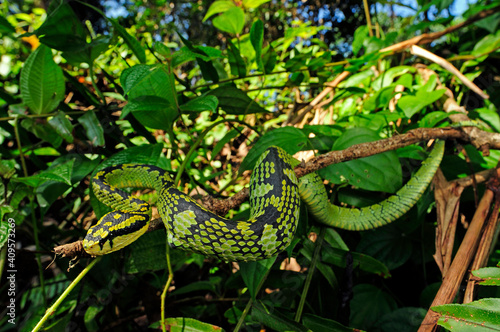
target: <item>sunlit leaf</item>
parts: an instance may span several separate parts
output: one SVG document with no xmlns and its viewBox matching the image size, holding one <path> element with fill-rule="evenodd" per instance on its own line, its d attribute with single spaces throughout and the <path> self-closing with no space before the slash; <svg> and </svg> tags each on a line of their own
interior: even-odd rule
<svg viewBox="0 0 500 332">
<path fill-rule="evenodd" d="M 48 47 L 41 45 L 27 59 L 21 72 L 20 86 L 21 88 L 21 96 L 24 102 L 30 109 L 30 111 L 36 114 L 43 114 L 48 113 L 55 109 L 65 96 L 65 90 L 64 77 L 61 69 L 54 61 L 52 57 L 52 52 Z"/>
</svg>

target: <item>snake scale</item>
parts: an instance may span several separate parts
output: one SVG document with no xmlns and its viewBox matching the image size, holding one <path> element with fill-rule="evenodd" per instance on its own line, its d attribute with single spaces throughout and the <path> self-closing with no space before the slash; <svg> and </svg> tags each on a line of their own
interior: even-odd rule
<svg viewBox="0 0 500 332">
<path fill-rule="evenodd" d="M 380 203 L 359 209 L 340 207 L 331 204 L 321 179 L 314 172 L 297 180 L 293 167 L 297 161 L 282 149 L 277 147 L 270 147 L 260 157 L 252 173 L 250 184 L 250 219 L 246 221 L 235 221 L 218 216 L 200 205 L 189 196 L 176 189 L 168 173 L 160 168 L 148 165 L 127 164 L 109 167 L 97 172 L 93 179 L 93 191 L 99 200 L 115 210 L 102 217 L 96 225 L 90 228 L 83 242 L 84 250 L 92 256 L 102 255 L 122 249 L 146 232 L 151 218 L 151 208 L 149 204 L 119 189 L 128 187 L 156 189 L 158 195 L 157 208 L 166 228 L 168 244 L 172 247 L 216 257 L 226 261 L 253 261 L 268 258 L 284 250 L 292 240 L 297 226 L 301 198 L 316 220 L 329 226 L 352 230 L 364 230 L 379 227 L 392 222 L 408 211 L 419 199 L 431 181 L 442 159 L 444 148 L 444 141 L 438 141 L 428 157 L 413 177 L 395 194 Z"/>
</svg>

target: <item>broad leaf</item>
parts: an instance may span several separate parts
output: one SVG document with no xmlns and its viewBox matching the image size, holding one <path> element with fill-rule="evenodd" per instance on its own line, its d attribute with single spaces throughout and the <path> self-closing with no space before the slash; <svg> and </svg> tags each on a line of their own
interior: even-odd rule
<svg viewBox="0 0 500 332">
<path fill-rule="evenodd" d="M 252 318 L 260 322 L 274 331 L 285 332 L 285 331 L 306 332 L 311 330 L 280 313 L 274 308 L 266 308 L 262 302 L 255 302 L 253 305 Z"/>
<path fill-rule="evenodd" d="M 36 34 L 42 43 L 52 48 L 62 51 L 78 51 L 86 45 L 86 37 L 85 30 L 79 19 L 69 5 L 60 0 L 58 0 L 53 3 L 59 2 L 59 6 L 49 13 L 47 18 L 41 26 L 36 30 Z"/>
<path fill-rule="evenodd" d="M 179 115 L 176 108 L 166 99 L 156 96 L 146 96 L 131 98 L 123 110 L 126 115 L 131 112 L 138 121 L 143 125 L 149 128 L 167 130 L 173 126 L 173 123 Z"/>
<path fill-rule="evenodd" d="M 245 15 L 243 11 L 240 7 L 232 7 L 226 11 L 222 14 L 213 19 L 213 25 L 218 29 L 225 32 L 236 35 L 240 34 L 242 32 L 245 22 Z"/>
<path fill-rule="evenodd" d="M 56 116 L 55 116 L 48 120 L 49 125 L 65 140 L 69 143 L 73 143 L 73 134 L 72 136 L 73 127 L 71 123 L 67 118 L 64 112 L 59 111 Z"/>
<path fill-rule="evenodd" d="M 496 267 L 487 267 L 472 271 L 472 273 L 475 277 L 483 279 L 479 281 L 479 285 L 500 286 L 500 268 Z"/>
<path fill-rule="evenodd" d="M 229 114 L 235 114 L 239 115 L 257 113 L 262 113 L 268 111 L 263 108 L 256 102 L 249 97 L 246 93 L 239 89 L 235 87 L 231 86 L 222 86 L 210 91 L 209 94 L 217 97 L 220 106 L 222 110 Z"/>
<path fill-rule="evenodd" d="M 216 96 L 210 95 L 205 95 L 203 96 L 197 97 L 190 100 L 184 104 L 179 107 L 181 111 L 186 112 L 192 112 L 197 113 L 205 111 L 216 112 L 218 105 L 218 100 Z"/>
<path fill-rule="evenodd" d="M 397 303 L 389 294 L 377 287 L 367 284 L 360 284 L 353 287 L 353 297 L 350 303 L 350 325 L 360 329 L 371 330 L 371 328 L 377 320 L 385 314 L 392 312 L 397 308 Z"/>
<path fill-rule="evenodd" d="M 255 51 L 255 56 L 258 67 L 261 70 L 263 70 L 262 52 L 263 41 L 264 33 L 264 26 L 262 20 L 258 20 L 253 23 L 251 28 L 250 31 L 250 40 Z"/>
<path fill-rule="evenodd" d="M 224 331 L 223 329 L 217 326 L 210 324 L 205 323 L 192 318 L 187 318 L 182 317 L 178 318 L 166 318 L 165 321 L 168 331 L 173 332 L 205 332 L 220 331 Z"/>
<path fill-rule="evenodd" d="M 93 110 L 89 110 L 83 115 L 78 118 L 78 122 L 82 125 L 85 131 L 87 138 L 91 141 L 93 146 L 102 146 L 105 144 L 104 133 L 103 127 L 102 127 Z"/>
<path fill-rule="evenodd" d="M 233 75 L 240 77 L 244 77 L 246 74 L 246 65 L 242 57 L 241 56 L 240 51 L 228 38 L 228 46 L 229 44 L 228 53 L 228 59 L 230 66 L 232 76 Z"/>
<path fill-rule="evenodd" d="M 313 331 L 318 332 L 353 332 L 358 330 L 352 328 L 346 327 L 339 323 L 333 320 L 325 318 L 310 314 L 305 314 L 302 319 L 303 325 Z"/>
<path fill-rule="evenodd" d="M 21 177 L 12 179 L 11 181 L 20 182 L 32 187 L 37 187 L 46 181 L 50 181 L 61 182 L 71 186 L 71 177 L 74 161 L 75 160 L 70 160 L 66 162 L 50 168 L 35 175 L 28 177 Z"/>
<path fill-rule="evenodd" d="M 282 148 L 287 152 L 292 155 L 303 149 L 307 143 L 307 136 L 299 129 L 292 127 L 283 127 L 270 131 L 260 138 L 244 159 L 240 166 L 239 171 L 240 174 L 247 169 L 253 169 L 258 159 L 266 149 L 272 146 L 278 146 Z"/>
<path fill-rule="evenodd" d="M 500 331 L 500 298 L 487 298 L 464 304 L 448 304 L 436 306 L 431 308 L 434 311 L 441 314 L 441 316 L 438 321 L 438 325 L 453 331 L 476 331 L 480 332 L 493 331 Z"/>
<path fill-rule="evenodd" d="M 65 90 L 64 77 L 61 69 L 54 61 L 52 57 L 52 52 L 48 47 L 41 45 L 27 59 L 21 72 L 20 86 L 21 90 L 21 96 L 25 104 L 29 107 L 31 112 L 37 114 L 44 114 L 53 111 L 65 97 Z"/>
<path fill-rule="evenodd" d="M 337 164 L 331 165 L 319 171 L 320 175 L 335 184 L 348 183 L 351 185 L 368 190 L 392 193 L 396 192 L 402 185 L 402 170 L 396 152 L 391 151 L 380 154 Z M 341 150 L 356 144 L 373 141 L 380 139 L 378 134 L 366 128 L 354 128 L 348 130 L 335 141 L 332 150 Z"/>
<path fill-rule="evenodd" d="M 245 262 L 239 263 L 240 271 L 244 281 L 247 286 L 251 296 L 255 299 L 260 286 L 263 280 L 274 263 L 277 256 L 275 256 L 270 258 L 258 261 L 252 262 Z"/>
<path fill-rule="evenodd" d="M 207 12 L 202 21 L 204 23 L 207 19 L 216 14 L 225 12 L 231 8 L 235 7 L 235 3 L 233 1 L 229 0 L 220 0 L 213 2 L 210 6 Z"/>
<path fill-rule="evenodd" d="M 162 65 L 144 65 L 140 64 L 125 70 L 124 70 L 120 78 L 125 94 L 128 95 L 129 100 L 132 100 L 138 97 L 151 96 L 155 96 L 166 99 L 172 106 L 177 105 L 176 97 L 175 84 L 173 74 L 169 72 L 168 66 Z"/>
</svg>

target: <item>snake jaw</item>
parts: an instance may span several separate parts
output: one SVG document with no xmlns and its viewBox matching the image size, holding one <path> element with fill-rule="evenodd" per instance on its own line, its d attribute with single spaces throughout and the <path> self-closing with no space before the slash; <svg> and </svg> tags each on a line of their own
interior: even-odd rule
<svg viewBox="0 0 500 332">
<path fill-rule="evenodd" d="M 145 233 L 148 228 L 151 217 L 148 213 L 113 211 L 101 218 L 98 223 L 89 229 L 85 238 L 82 244 L 85 251 L 92 256 L 98 256 L 107 254 L 119 250 L 132 243 Z"/>
</svg>

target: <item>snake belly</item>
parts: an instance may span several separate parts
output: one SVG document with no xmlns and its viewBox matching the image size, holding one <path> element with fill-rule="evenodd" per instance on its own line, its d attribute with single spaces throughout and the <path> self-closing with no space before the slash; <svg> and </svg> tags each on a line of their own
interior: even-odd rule
<svg viewBox="0 0 500 332">
<path fill-rule="evenodd" d="M 122 191 L 118 188 L 132 187 L 157 189 L 158 194 L 157 208 L 167 230 L 167 240 L 171 247 L 216 257 L 226 261 L 253 261 L 268 258 L 284 250 L 292 240 L 297 226 L 300 204 L 298 181 L 292 166 L 294 159 L 279 147 L 270 147 L 260 157 L 252 173 L 250 184 L 250 219 L 246 221 L 235 221 L 221 217 L 209 211 L 187 195 L 176 189 L 171 179 L 165 171 L 153 166 L 143 165 L 121 165 L 107 168 L 97 173 L 93 180 L 93 189 L 96 196 L 100 201 L 116 210 L 106 215 L 94 226 L 90 228 L 83 243 L 84 250 L 93 255 L 103 255 L 120 249 L 134 241 L 146 231 L 151 217 L 151 209 L 149 204 Z"/>
</svg>

